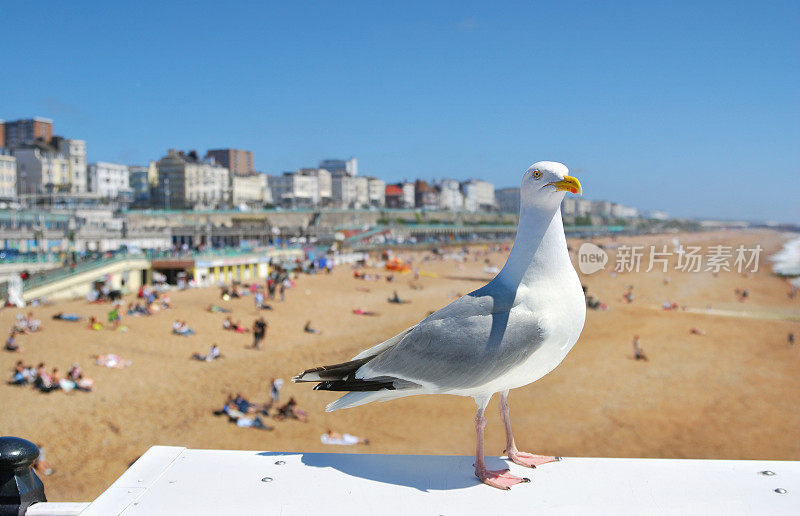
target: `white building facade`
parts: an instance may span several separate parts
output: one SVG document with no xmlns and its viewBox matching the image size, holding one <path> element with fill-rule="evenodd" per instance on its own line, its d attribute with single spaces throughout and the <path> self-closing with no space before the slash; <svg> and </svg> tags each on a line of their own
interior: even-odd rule
<svg viewBox="0 0 800 516">
<path fill-rule="evenodd" d="M 104 198 L 113 199 L 128 196 L 132 196 L 132 190 L 130 186 L 129 169 L 127 165 L 103 162 L 98 162 L 89 165 L 88 169 L 89 185 L 89 191 L 95 193 Z"/>
<path fill-rule="evenodd" d="M 358 202 L 357 193 L 356 178 L 345 175 L 332 176 L 332 203 L 334 207 L 344 209 L 355 208 Z"/>
<path fill-rule="evenodd" d="M 405 181 L 407 182 L 402 183 L 402 208 L 415 208 L 415 188 L 414 183 L 409 182 Z"/>
<path fill-rule="evenodd" d="M 375 207 L 385 207 L 385 199 L 386 181 L 373 177 L 368 177 L 368 205 Z"/>
<path fill-rule="evenodd" d="M 70 193 L 86 193 L 88 190 L 88 175 L 86 143 L 82 140 L 53 137 L 53 144 L 68 162 L 69 190 Z"/>
<path fill-rule="evenodd" d="M 469 212 L 486 211 L 493 211 L 496 205 L 495 198 L 494 185 L 486 181 L 474 179 L 471 179 L 461 184 L 462 192 L 464 200 L 464 210 Z"/>
<path fill-rule="evenodd" d="M 68 192 L 70 188 L 69 179 L 69 161 L 59 152 L 48 144 L 38 142 L 33 144 L 28 144 L 17 147 L 12 151 L 17 163 L 17 190 L 19 194 L 35 194 L 59 192 Z"/>
<path fill-rule="evenodd" d="M 439 208 L 448 211 L 461 211 L 464 207 L 464 198 L 461 192 L 460 184 L 457 180 L 449 179 L 444 179 L 439 182 L 438 186 L 440 190 L 439 195 Z"/>
<path fill-rule="evenodd" d="M 187 153 L 170 149 L 165 157 L 158 161 L 157 165 L 158 175 L 158 188 L 153 204 L 159 207 L 164 207 L 168 209 L 220 209 L 227 208 L 230 202 L 231 186 L 229 170 L 216 164 L 213 159 L 201 160 L 194 151 Z"/>
<path fill-rule="evenodd" d="M 14 200 L 17 196 L 17 165 L 16 158 L 8 151 L 4 149 L 0 149 L 0 199 L 5 200 Z"/>
<path fill-rule="evenodd" d="M 259 208 L 263 207 L 264 201 L 264 192 L 266 188 L 266 177 L 260 174 L 245 176 L 236 175 L 232 176 L 232 186 L 231 193 L 233 206 L 237 208 Z"/>
<path fill-rule="evenodd" d="M 315 207 L 319 200 L 319 192 L 318 179 L 316 175 L 304 174 L 293 172 L 286 172 L 280 176 L 270 176 L 268 181 L 272 197 L 272 203 L 281 206 L 292 208 L 305 207 L 303 208 Z"/>
</svg>

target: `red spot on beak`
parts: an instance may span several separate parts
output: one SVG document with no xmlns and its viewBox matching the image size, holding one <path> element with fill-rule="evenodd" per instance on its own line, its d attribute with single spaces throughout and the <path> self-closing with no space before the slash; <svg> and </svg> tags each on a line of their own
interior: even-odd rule
<svg viewBox="0 0 800 516">
<path fill-rule="evenodd" d="M 577 194 L 577 190 L 574 188 L 572 188 L 571 191 L 571 193 L 575 194 L 576 192 Z"/>
</svg>

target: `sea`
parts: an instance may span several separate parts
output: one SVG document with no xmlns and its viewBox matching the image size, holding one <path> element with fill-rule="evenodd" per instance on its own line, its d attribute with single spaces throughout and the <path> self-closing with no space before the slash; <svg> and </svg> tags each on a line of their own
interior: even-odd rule
<svg viewBox="0 0 800 516">
<path fill-rule="evenodd" d="M 772 263 L 772 268 L 774 273 L 785 276 L 800 276 L 800 235 L 794 233 L 784 244 L 783 248 L 778 252 L 769 258 Z"/>
</svg>

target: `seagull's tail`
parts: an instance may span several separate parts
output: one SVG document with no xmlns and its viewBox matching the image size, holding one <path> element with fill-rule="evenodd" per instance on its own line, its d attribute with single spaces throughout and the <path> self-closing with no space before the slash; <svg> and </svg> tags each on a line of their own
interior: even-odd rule
<svg viewBox="0 0 800 516">
<path fill-rule="evenodd" d="M 353 376 L 359 368 L 375 356 L 353 360 L 347 362 L 308 369 L 292 378 L 292 382 L 319 382 L 330 383 L 343 380 L 349 376 Z M 323 390 L 351 390 L 349 389 L 332 389 L 328 388 Z"/>
<path fill-rule="evenodd" d="M 351 392 L 334 401 L 326 406 L 326 412 L 330 412 L 341 409 L 350 408 L 377 401 L 387 401 L 402 397 L 409 396 L 417 394 L 421 394 L 420 389 L 410 389 L 406 390 L 385 390 L 366 392 L 367 391 Z"/>
<path fill-rule="evenodd" d="M 327 412 L 340 409 L 353 407 L 380 400 L 384 401 L 415 394 L 419 394 L 420 385 L 407 380 L 386 375 L 370 378 L 356 378 L 357 371 L 365 364 L 376 357 L 373 355 L 343 363 L 309 369 L 292 378 L 292 382 L 320 382 L 314 386 L 314 390 L 341 391 L 351 391 L 326 407 Z"/>
</svg>

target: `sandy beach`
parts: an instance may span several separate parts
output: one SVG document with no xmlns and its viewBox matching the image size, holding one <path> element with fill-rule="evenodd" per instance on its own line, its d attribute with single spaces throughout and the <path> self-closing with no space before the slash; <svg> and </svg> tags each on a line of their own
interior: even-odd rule
<svg viewBox="0 0 800 516">
<path fill-rule="evenodd" d="M 24 352 L 0 352 L 0 369 L 9 379 L 16 360 L 59 368 L 63 374 L 76 361 L 95 382 L 94 392 L 41 393 L 31 388 L 0 384 L 2 434 L 24 437 L 45 446 L 55 474 L 43 478 L 50 501 L 91 501 L 152 445 L 283 451 L 470 455 L 474 452 L 473 399 L 450 396 L 415 397 L 327 414 L 323 408 L 338 395 L 311 390 L 312 384 L 291 384 L 289 378 L 308 367 L 345 361 L 361 350 L 396 334 L 452 300 L 491 280 L 485 265 L 503 266 L 506 253 L 500 251 L 473 259 L 475 248 L 467 261 L 420 261 L 425 252 L 402 252 L 401 256 L 413 255 L 421 271 L 421 291 L 410 288 L 411 275 L 395 274 L 395 282 L 357 280 L 350 267 L 340 266 L 332 274 L 300 275 L 284 301 L 270 302 L 274 310 L 261 312 L 270 325 L 263 349 L 248 349 L 253 336 L 222 330 L 224 315 L 204 310 L 213 303 L 232 310 L 231 316 L 249 328 L 258 315 L 251 296 L 221 302 L 217 287 L 170 292 L 174 308 L 146 317 L 124 317 L 127 332 L 86 329 L 86 321 L 75 323 L 50 319 L 58 311 L 105 318 L 110 307 L 77 300 L 29 309 L 44 323 L 43 331 L 18 336 Z M 598 245 L 670 245 L 676 235 L 684 245 L 763 246 L 759 270 L 752 274 L 674 271 L 674 255 L 667 271 L 613 273 L 614 252 L 605 270 L 580 278 L 592 295 L 607 304 L 608 310 L 589 310 L 582 337 L 562 365 L 546 377 L 509 395 L 519 449 L 538 453 L 577 456 L 800 460 L 800 399 L 800 342 L 790 347 L 786 336 L 792 331 L 800 338 L 800 298 L 789 299 L 787 281 L 772 275 L 766 256 L 779 250 L 785 236 L 769 231 L 727 232 L 594 239 Z M 229 393 L 240 393 L 255 403 L 267 401 L 270 377 L 286 379 L 280 400 L 293 396 L 309 414 L 309 422 L 268 420 L 274 431 L 240 428 L 211 412 L 220 409 Z M 495 398 L 489 408 L 486 447 L 488 454 L 502 454 L 505 442 Z M 346 447 L 322 445 L 319 436 L 329 429 L 371 439 L 370 444 Z M 133 362 L 125 370 L 94 366 L 91 356 L 113 352 Z M 206 363 L 190 359 L 192 352 L 204 353 L 216 342 L 225 358 Z M 175 319 L 185 320 L 197 333 L 189 338 L 171 334 L 171 324 Z M 23 310 L 4 308 L 0 313 L 0 329 L 5 332 Z M 638 334 L 649 361 L 634 361 L 631 341 Z M 389 304 L 386 299 L 395 291 L 410 304 Z M 380 313 L 373 318 L 352 313 L 356 306 Z M 314 336 L 302 330 L 308 320 L 323 333 Z M 622 300 L 627 286 L 634 285 L 632 304 Z M 739 302 L 735 289 L 748 289 L 748 299 Z M 678 310 L 663 310 L 663 303 L 678 303 Z M 375 268 L 365 271 L 386 276 L 386 270 Z M 690 334 L 691 327 L 700 329 L 704 335 Z M 576 249 L 583 240 L 569 242 Z"/>
</svg>

